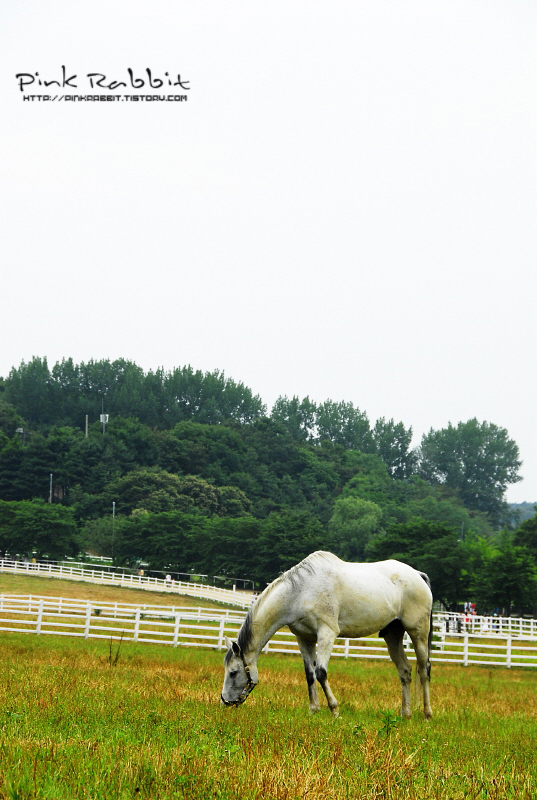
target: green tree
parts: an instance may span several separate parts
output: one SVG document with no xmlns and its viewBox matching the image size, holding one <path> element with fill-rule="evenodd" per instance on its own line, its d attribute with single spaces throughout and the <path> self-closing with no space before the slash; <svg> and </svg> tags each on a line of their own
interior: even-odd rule
<svg viewBox="0 0 537 800">
<path fill-rule="evenodd" d="M 472 577 L 472 589 L 480 611 L 485 614 L 499 608 L 508 616 L 514 610 L 519 614 L 536 611 L 537 605 L 537 570 L 535 560 L 526 548 L 515 544 L 512 532 L 503 531 L 500 536 L 497 547 L 492 553 L 485 554 Z"/>
<path fill-rule="evenodd" d="M 514 543 L 518 546 L 524 547 L 532 553 L 533 557 L 537 560 L 537 513 L 532 517 L 525 520 L 521 523 L 519 527 L 514 533 Z M 534 506 L 535 511 L 537 512 L 537 506 Z"/>
<path fill-rule="evenodd" d="M 467 508 L 487 513 L 496 526 L 501 523 L 507 510 L 504 496 L 507 486 L 522 479 L 518 472 L 521 465 L 518 448 L 515 442 L 509 438 L 507 430 L 487 422 L 480 423 L 474 418 L 465 423 L 459 423 L 456 427 L 449 423 L 448 427 L 439 431 L 432 430 L 423 436 L 420 451 L 420 473 L 427 482 L 444 484 L 457 491 Z"/>
<path fill-rule="evenodd" d="M 200 551 L 200 546 L 207 536 L 208 519 L 200 514 L 185 513 L 181 511 L 171 511 L 162 513 L 140 513 L 118 521 L 117 536 L 117 556 L 125 563 L 133 563 L 141 559 L 148 562 L 151 569 L 168 569 L 179 572 L 202 571 L 201 567 L 205 566 Z"/>
<path fill-rule="evenodd" d="M 246 447 L 239 430 L 226 424 L 210 425 L 187 420 L 179 423 L 169 432 L 164 433 L 159 437 L 160 465 L 172 473 L 195 474 L 222 484 L 228 484 L 233 474 L 244 470 L 245 465 Z"/>
<path fill-rule="evenodd" d="M 329 531 L 335 553 L 345 560 L 352 561 L 365 561 L 366 548 L 372 536 L 379 532 L 382 518 L 382 510 L 376 503 L 355 497 L 344 497 L 337 500 L 334 507 L 334 511 L 329 523 Z"/>
<path fill-rule="evenodd" d="M 351 450 L 355 449 L 365 452 L 374 452 L 375 447 L 369 421 L 367 415 L 354 406 L 352 402 L 335 402 L 328 400 L 317 407 L 316 421 L 317 437 L 320 442 L 327 440 Z"/>
<path fill-rule="evenodd" d="M 0 501 L 0 548 L 4 553 L 8 552 L 12 555 L 29 555 L 34 553 L 39 557 L 46 556 L 56 559 L 75 554 L 79 551 L 75 524 L 71 510 L 62 506 L 34 500 L 35 501 Z"/>
<path fill-rule="evenodd" d="M 137 510 L 149 512 L 153 514 L 171 511 L 181 511 L 185 513 L 199 512 L 207 516 L 216 515 L 242 515 L 248 513 L 251 503 L 241 490 L 235 487 L 217 487 L 197 476 L 187 476 L 181 477 L 156 468 L 133 470 L 109 483 L 100 495 L 91 497 L 83 495 L 76 499 L 79 517 L 85 518 L 106 515 L 111 509 L 114 501 L 118 515 L 128 515 Z"/>
<path fill-rule="evenodd" d="M 412 428 L 406 429 L 401 421 L 396 424 L 393 419 L 387 421 L 381 417 L 375 424 L 372 434 L 377 453 L 387 465 L 391 475 L 398 479 L 408 479 L 414 472 L 417 465 L 417 453 L 411 449 L 412 433 Z"/>
<path fill-rule="evenodd" d="M 22 427 L 23 429 L 27 427 L 27 424 L 17 412 L 14 406 L 1 399 L 0 400 L 0 431 L 4 433 L 7 437 L 11 439 L 15 437 L 17 429 Z"/>
<path fill-rule="evenodd" d="M 49 423 L 53 418 L 58 399 L 55 385 L 50 372 L 46 358 L 35 357 L 29 362 L 21 362 L 20 368 L 12 368 L 5 382 L 5 395 L 7 402 L 13 405 L 17 411 L 29 424 L 34 426 Z"/>
<path fill-rule="evenodd" d="M 110 557 L 116 560 L 117 541 L 122 520 L 118 518 L 117 523 L 112 517 L 112 513 L 108 514 L 110 515 L 94 519 L 85 520 L 80 527 L 78 538 L 81 550 L 90 552 L 91 554 Z"/>
<path fill-rule="evenodd" d="M 309 441 L 313 439 L 315 434 L 316 419 L 317 409 L 316 404 L 307 397 L 301 400 L 295 395 L 291 400 L 286 396 L 280 396 L 276 401 L 272 409 L 271 418 L 285 426 L 292 438 L 298 441 Z"/>
<path fill-rule="evenodd" d="M 228 517 L 214 517 L 207 521 L 204 538 L 199 542 L 199 563 L 201 571 L 205 574 L 252 579 L 256 576 L 259 567 L 258 560 L 260 544 L 264 522 L 248 515 L 234 518 Z"/>
<path fill-rule="evenodd" d="M 312 552 L 321 549 L 327 549 L 327 538 L 325 528 L 317 519 L 307 512 L 286 511 L 279 513 L 273 513 L 263 522 L 259 541 L 256 561 L 254 567 L 253 578 L 262 584 L 271 582 L 281 573 L 297 563 Z"/>
</svg>

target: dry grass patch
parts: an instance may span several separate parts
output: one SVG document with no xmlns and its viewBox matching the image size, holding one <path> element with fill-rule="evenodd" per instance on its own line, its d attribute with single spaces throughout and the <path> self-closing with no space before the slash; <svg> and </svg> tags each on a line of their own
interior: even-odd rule
<svg viewBox="0 0 537 800">
<path fill-rule="evenodd" d="M 94 584 L 85 582 L 26 575 L 18 575 L 0 574 L 0 593 L 9 594 L 34 595 L 50 597 L 60 597 L 68 599 L 79 599 L 96 604 L 100 602 L 120 603 L 140 605 L 187 606 L 194 608 L 202 607 L 223 609 L 235 607 L 220 603 L 167 592 L 159 592 Z"/>
</svg>

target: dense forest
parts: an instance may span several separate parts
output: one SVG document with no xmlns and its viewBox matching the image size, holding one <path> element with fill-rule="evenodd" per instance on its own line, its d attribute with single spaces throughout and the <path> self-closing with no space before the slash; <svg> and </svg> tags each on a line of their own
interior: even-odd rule
<svg viewBox="0 0 537 800">
<path fill-rule="evenodd" d="M 329 549 L 347 560 L 377 560 L 395 556 L 430 574 L 436 597 L 449 607 L 472 598 L 482 611 L 531 612 L 537 608 L 537 523 L 535 515 L 522 522 L 504 500 L 507 487 L 521 479 L 518 447 L 503 427 L 473 419 L 425 434 L 418 448 L 412 449 L 412 429 L 390 418 L 373 421 L 351 402 L 280 397 L 269 412 L 258 395 L 218 371 L 206 374 L 188 367 L 146 372 L 128 360 L 75 363 L 70 358 L 49 368 L 45 358 L 33 358 L 0 379 L 0 550 L 5 553 L 56 558 L 88 551 L 111 556 L 116 563 L 136 565 L 142 561 L 152 569 L 252 578 L 261 586 L 315 549 Z"/>
</svg>

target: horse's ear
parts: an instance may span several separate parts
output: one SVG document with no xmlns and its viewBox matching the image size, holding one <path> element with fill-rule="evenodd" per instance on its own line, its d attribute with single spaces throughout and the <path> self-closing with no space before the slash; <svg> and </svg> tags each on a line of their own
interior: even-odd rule
<svg viewBox="0 0 537 800">
<path fill-rule="evenodd" d="M 226 636 L 224 637 L 225 643 L 225 647 L 226 645 L 227 650 L 229 650 L 232 648 L 233 642 Z"/>
<path fill-rule="evenodd" d="M 241 651 L 240 647 L 237 642 L 233 641 L 232 644 L 233 654 L 239 657 L 241 656 Z"/>
</svg>

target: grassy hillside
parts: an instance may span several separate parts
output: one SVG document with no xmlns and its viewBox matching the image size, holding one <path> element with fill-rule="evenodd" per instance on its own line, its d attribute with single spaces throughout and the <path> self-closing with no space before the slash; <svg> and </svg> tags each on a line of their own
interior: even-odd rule
<svg viewBox="0 0 537 800">
<path fill-rule="evenodd" d="M 110 586 L 104 586 L 84 582 L 35 576 L 0 574 L 0 593 L 83 599 L 95 603 L 102 602 L 123 603 L 145 605 L 184 606 L 226 609 L 226 604 L 165 592 L 157 592 Z"/>
</svg>

